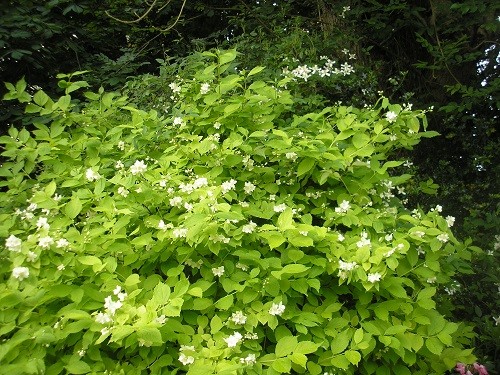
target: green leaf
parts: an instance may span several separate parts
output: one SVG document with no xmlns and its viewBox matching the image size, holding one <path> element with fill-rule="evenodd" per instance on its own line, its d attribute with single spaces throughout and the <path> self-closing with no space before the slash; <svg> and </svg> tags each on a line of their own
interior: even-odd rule
<svg viewBox="0 0 500 375">
<path fill-rule="evenodd" d="M 365 133 L 364 133 L 359 132 L 355 133 L 352 139 L 352 142 L 355 148 L 359 149 L 365 146 L 369 143 L 370 139 L 370 137 L 369 135 Z"/>
<path fill-rule="evenodd" d="M 272 363 L 271 367 L 276 371 L 279 373 L 290 373 L 291 367 L 291 360 L 288 358 L 279 358 L 275 360 Z"/>
<path fill-rule="evenodd" d="M 71 374 L 85 374 L 91 372 L 91 367 L 86 363 L 80 360 L 76 360 L 78 361 L 69 362 L 67 366 L 65 366 L 66 370 Z"/>
<path fill-rule="evenodd" d="M 249 72 L 247 76 L 249 77 L 253 75 L 255 75 L 259 73 L 266 68 L 262 66 L 258 66 L 256 67 L 255 67 Z"/>
<path fill-rule="evenodd" d="M 428 350 L 437 355 L 441 355 L 442 351 L 443 351 L 444 347 L 440 340 L 439 339 L 434 337 L 429 337 L 431 338 L 426 339 L 425 344 Z"/>
<path fill-rule="evenodd" d="M 77 259 L 79 262 L 85 265 L 93 266 L 96 265 L 102 265 L 102 263 L 100 259 L 98 257 L 94 256 L 79 256 Z"/>
<path fill-rule="evenodd" d="M 234 298 L 232 294 L 221 298 L 215 303 L 215 307 L 221 310 L 226 310 L 230 308 L 233 304 L 233 302 Z"/>
<path fill-rule="evenodd" d="M 77 196 L 75 196 L 65 205 L 64 212 L 65 210 L 65 215 L 70 218 L 73 219 L 81 212 L 83 206 L 80 200 Z"/>
<path fill-rule="evenodd" d="M 293 221 L 293 215 L 292 210 L 291 208 L 287 208 L 286 210 L 282 212 L 278 218 L 277 223 L 278 228 L 283 231 L 289 229 L 294 228 Z"/>
<path fill-rule="evenodd" d="M 315 160 L 311 158 L 304 158 L 299 164 L 297 171 L 297 176 L 299 177 L 310 171 L 314 166 L 315 164 Z"/>
<path fill-rule="evenodd" d="M 294 353 L 292 353 L 289 357 L 293 363 L 305 368 L 307 363 L 307 356 L 306 356 L 303 354 L 296 352 Z"/>
<path fill-rule="evenodd" d="M 158 283 L 153 292 L 153 294 L 152 301 L 157 305 L 162 305 L 167 304 L 170 296 L 170 288 L 169 286 L 162 283 Z"/>
<path fill-rule="evenodd" d="M 272 249 L 276 248 L 283 244 L 286 240 L 284 236 L 278 232 L 263 232 L 259 233 L 259 235 L 267 240 L 270 247 Z"/>
<path fill-rule="evenodd" d="M 361 359 L 361 354 L 357 351 L 349 350 L 344 353 L 345 357 L 349 360 L 350 363 L 357 366 Z"/>
<path fill-rule="evenodd" d="M 351 338 L 351 333 L 347 330 L 343 330 L 345 331 L 340 332 L 337 336 L 333 338 L 332 342 L 331 347 L 332 354 L 337 354 L 343 352 L 347 347 L 349 343 Z"/>
<path fill-rule="evenodd" d="M 314 353 L 319 348 L 320 344 L 317 344 L 311 341 L 302 341 L 298 343 L 296 349 L 295 347 L 295 351 L 296 353 L 307 354 Z"/>
<path fill-rule="evenodd" d="M 224 325 L 222 321 L 219 316 L 215 315 L 210 322 L 211 334 L 214 334 L 218 332 L 222 329 Z"/>
<path fill-rule="evenodd" d="M 277 357 L 282 357 L 286 356 L 294 351 L 298 344 L 298 342 L 297 337 L 293 336 L 285 336 L 279 340 L 276 345 L 275 352 Z"/>
<path fill-rule="evenodd" d="M 34 94 L 33 99 L 36 104 L 40 106 L 44 106 L 47 102 L 49 100 L 49 96 L 46 94 L 41 90 L 39 91 L 38 91 Z"/>
<path fill-rule="evenodd" d="M 59 108 L 63 110 L 63 111 L 67 110 L 71 102 L 71 97 L 70 95 L 66 95 L 60 97 L 56 104 L 57 108 Z"/>
<path fill-rule="evenodd" d="M 145 346 L 159 346 L 165 344 L 160 331 L 158 328 L 148 327 L 142 327 L 137 329 L 137 339 L 140 343 L 143 342 Z"/>
</svg>

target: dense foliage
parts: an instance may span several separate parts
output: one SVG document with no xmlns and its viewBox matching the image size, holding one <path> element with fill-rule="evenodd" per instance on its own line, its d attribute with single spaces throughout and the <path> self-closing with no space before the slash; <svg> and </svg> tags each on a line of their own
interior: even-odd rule
<svg viewBox="0 0 500 375">
<path fill-rule="evenodd" d="M 403 118 L 427 119 L 432 137 L 418 143 L 419 135 L 411 134 L 409 143 L 402 146 L 400 137 L 392 133 L 382 158 L 380 146 L 351 165 L 364 190 L 367 184 L 357 165 L 370 161 L 366 172 L 379 168 L 385 161 L 404 161 L 404 165 L 390 165 L 380 178 L 414 175 L 397 202 L 425 213 L 442 205 L 442 214 L 451 223 L 458 241 L 479 245 L 485 252 L 474 251 L 469 271 L 438 280 L 434 297 L 441 315 L 455 322 L 473 322 L 475 335 L 470 346 L 493 375 L 500 364 L 498 347 L 499 325 L 499 187 L 498 168 L 499 151 L 498 124 L 499 97 L 498 58 L 499 3 L 491 0 L 483 1 L 414 0 L 329 2 L 322 0 L 257 1 L 169 1 L 21 0 L 0 7 L 0 80 L 20 83 L 5 86 L 5 100 L 0 105 L 3 141 L 2 184 L 12 206 L 6 203 L 4 213 L 23 207 L 20 201 L 41 194 L 36 186 L 48 160 L 62 159 L 49 165 L 65 179 L 64 169 L 75 175 L 117 157 L 106 138 L 84 149 L 75 141 L 107 134 L 114 126 L 143 126 L 142 141 L 150 147 L 153 140 L 161 147 L 174 132 L 160 136 L 160 127 L 177 118 L 187 118 L 178 136 L 186 133 L 205 138 L 218 133 L 222 142 L 238 133 L 244 144 L 255 148 L 254 140 L 264 144 L 264 155 L 282 152 L 265 144 L 278 135 L 267 132 L 265 136 L 249 138 L 222 120 L 220 131 L 195 128 L 199 114 L 209 112 L 206 122 L 226 107 L 219 101 L 231 94 L 236 110 L 225 117 L 245 128 L 255 116 L 247 102 L 248 91 L 260 96 L 259 89 L 248 89 L 256 77 L 265 84 L 261 90 L 280 88 L 290 100 L 279 109 L 258 103 L 269 112 L 274 129 L 284 131 L 295 146 L 294 119 L 312 113 L 310 135 L 326 131 L 317 122 L 356 118 L 356 122 L 370 124 L 370 112 L 387 119 L 387 130 L 400 125 Z M 234 74 L 236 87 L 210 102 L 206 100 L 223 77 L 210 77 L 207 60 L 192 52 L 207 50 L 215 46 L 238 50 L 241 54 L 227 66 L 220 64 L 220 74 Z M 311 173 L 297 177 L 303 193 L 325 191 L 319 200 L 331 210 L 343 202 L 329 194 L 332 175 L 315 175 L 324 161 L 312 158 Z M 142 160 L 151 172 L 149 148 L 128 151 L 129 163 Z M 300 150 L 289 151 L 298 155 L 270 166 L 289 169 L 303 161 Z M 100 205 L 93 195 L 78 196 L 83 213 Z M 223 183 L 237 165 L 220 164 L 225 171 L 213 178 L 210 186 Z M 10 276 L 12 256 L 8 245 L 2 253 L 5 276 Z M 28 235 L 31 229 L 8 222 L 2 235 L 9 238 L 8 226 Z M 110 170 L 92 170 L 108 181 L 101 194 L 109 190 Z M 49 208 L 65 215 L 66 200 Z M 254 219 L 259 228 L 277 217 Z M 86 225 L 80 216 L 73 218 L 79 231 Z M 238 195 L 244 186 L 243 180 L 231 175 L 237 181 Z M 157 134 L 145 135 L 152 124 L 157 127 Z M 309 195 L 300 204 L 316 205 Z M 295 203 L 300 189 L 291 193 L 290 202 Z M 343 155 L 350 138 L 338 146 Z M 7 328 L 3 338 L 10 338 L 15 330 Z M 213 159 L 227 160 L 211 149 Z M 115 134 L 132 135 L 125 127 Z M 136 221 L 145 217 L 137 210 Z M 321 222 L 311 221 L 312 226 L 322 226 Z M 387 99 L 401 106 L 389 106 Z M 293 223 L 302 220 L 294 214 Z M 79 159 L 93 151 L 90 158 Z M 26 215 L 40 215 L 40 210 Z M 104 218 L 98 215 L 93 223 Z"/>
<path fill-rule="evenodd" d="M 411 149 L 422 137 L 434 135 L 421 131 L 426 125 L 424 113 L 389 103 L 385 97 L 366 110 L 343 106 L 320 108 L 315 112 L 301 113 L 285 84 L 294 85 L 289 77 L 275 83 L 255 79 L 263 67 L 237 73 L 231 69 L 236 50 L 203 54 L 216 61 L 190 76 L 181 75 L 169 85 L 173 104 L 165 114 L 129 106 L 126 98 L 102 91 L 85 93 L 86 103 L 72 103 L 70 93 L 82 86 L 80 81 L 66 85 L 66 94 L 54 102 L 41 90 L 30 99 L 26 111 L 41 114 L 33 132 L 12 129 L 2 139 L 6 149 L 2 174 L 10 179 L 4 184 L 1 234 L 5 239 L 2 291 L 3 333 L 11 337 L 2 347 L 3 368 L 10 373 L 80 373 L 109 371 L 173 373 L 187 369 L 188 374 L 237 373 L 259 374 L 343 372 L 347 374 L 441 374 L 459 362 L 471 362 L 471 350 L 463 348 L 471 337 L 468 327 L 450 321 L 436 309 L 434 297 L 438 285 L 448 283 L 457 271 L 466 271 L 471 248 L 455 239 L 450 229 L 454 218 L 441 218 L 439 206 L 429 212 L 405 208 L 404 189 L 412 175 L 394 171 L 405 162 L 392 157 L 398 148 Z M 10 96 L 23 98 L 26 85 L 21 81 L 10 89 Z M 23 353 L 32 353 L 28 362 Z"/>
</svg>

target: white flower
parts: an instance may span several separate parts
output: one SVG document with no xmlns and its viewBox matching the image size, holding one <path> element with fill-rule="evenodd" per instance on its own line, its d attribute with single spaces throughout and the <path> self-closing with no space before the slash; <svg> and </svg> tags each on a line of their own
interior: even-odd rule
<svg viewBox="0 0 500 375">
<path fill-rule="evenodd" d="M 285 156 L 286 158 L 291 160 L 294 161 L 297 159 L 297 153 L 293 152 L 289 152 L 285 154 Z"/>
<path fill-rule="evenodd" d="M 112 296 L 109 296 L 105 298 L 105 299 L 104 307 L 113 315 L 115 314 L 116 310 L 122 307 L 122 302 L 120 301 L 114 301 L 112 300 Z"/>
<path fill-rule="evenodd" d="M 243 226 L 242 230 L 243 232 L 248 234 L 253 233 L 255 229 L 257 226 L 257 224 L 252 221 L 249 222 L 249 223 Z"/>
<path fill-rule="evenodd" d="M 39 240 L 38 245 L 43 248 L 47 248 L 51 246 L 54 242 L 53 238 L 49 236 L 44 236 L 46 237 L 41 237 Z"/>
<path fill-rule="evenodd" d="M 160 220 L 157 227 L 158 227 L 158 229 L 162 230 L 166 230 L 167 228 L 167 226 L 163 220 Z"/>
<path fill-rule="evenodd" d="M 418 236 L 416 237 L 422 238 L 425 234 L 425 232 L 421 231 L 416 231 L 412 233 L 414 234 L 412 235 Z"/>
<path fill-rule="evenodd" d="M 80 357 L 81 357 L 85 356 L 86 352 L 84 349 L 82 349 L 77 352 Z"/>
<path fill-rule="evenodd" d="M 125 142 L 123 141 L 119 141 L 117 145 L 117 148 L 121 150 L 122 152 L 125 148 Z"/>
<path fill-rule="evenodd" d="M 187 235 L 188 229 L 184 228 L 175 228 L 172 233 L 174 238 L 185 238 Z"/>
<path fill-rule="evenodd" d="M 247 357 L 243 358 L 240 358 L 240 363 L 248 365 L 252 365 L 256 363 L 256 355 L 254 354 L 248 354 Z"/>
<path fill-rule="evenodd" d="M 371 273 L 367 275 L 367 278 L 369 282 L 374 283 L 381 280 L 381 274 L 379 273 Z"/>
<path fill-rule="evenodd" d="M 201 94 L 205 94 L 209 92 L 210 88 L 210 85 L 207 83 L 203 83 L 200 88 L 200 92 Z"/>
<path fill-rule="evenodd" d="M 13 235 L 11 235 L 6 239 L 5 243 L 5 247 L 9 250 L 13 252 L 20 252 L 21 250 L 22 240 Z"/>
<path fill-rule="evenodd" d="M 345 262 L 341 260 L 339 260 L 339 269 L 343 271 L 350 271 L 357 267 L 357 263 L 355 262 Z"/>
<path fill-rule="evenodd" d="M 286 206 L 283 202 L 282 204 L 276 205 L 275 205 L 273 209 L 275 211 L 273 212 L 279 213 L 285 211 L 287 207 Z"/>
<path fill-rule="evenodd" d="M 453 226 L 455 221 L 455 217 L 451 216 L 447 216 L 445 220 L 446 220 L 448 226 L 451 227 Z"/>
<path fill-rule="evenodd" d="M 494 316 L 493 319 L 495 322 L 495 326 L 498 326 L 500 323 L 500 314 L 499 316 L 495 318 Z"/>
<path fill-rule="evenodd" d="M 125 292 L 120 292 L 122 293 L 118 293 L 117 296 L 118 300 L 122 302 L 124 301 L 128 294 Z"/>
<path fill-rule="evenodd" d="M 371 243 L 370 239 L 367 238 L 368 234 L 366 232 L 362 232 L 361 237 L 361 238 L 356 244 L 358 248 L 371 245 Z"/>
<path fill-rule="evenodd" d="M 285 305 L 283 305 L 281 301 L 277 304 L 273 303 L 269 311 L 269 314 L 276 316 L 276 315 L 278 316 L 282 315 L 285 310 Z"/>
<path fill-rule="evenodd" d="M 435 283 L 437 280 L 438 279 L 434 276 L 435 277 L 431 277 L 427 279 L 427 282 L 431 284 Z"/>
<path fill-rule="evenodd" d="M 124 196 L 122 197 L 127 197 L 129 193 L 129 192 L 125 187 L 121 186 L 119 186 L 117 191 L 119 195 Z"/>
<path fill-rule="evenodd" d="M 184 208 L 189 212 L 193 210 L 193 205 L 187 202 L 184 203 Z"/>
<path fill-rule="evenodd" d="M 174 93 L 179 93 L 181 90 L 181 85 L 180 87 L 177 83 L 173 82 L 169 84 L 169 86 Z"/>
<path fill-rule="evenodd" d="M 213 126 L 216 130 L 220 129 L 220 128 L 222 124 L 219 122 L 215 122 L 213 125 Z"/>
<path fill-rule="evenodd" d="M 248 317 L 244 315 L 242 311 L 238 311 L 234 313 L 233 313 L 230 319 L 236 324 L 239 324 L 244 325 L 246 322 L 247 318 Z"/>
<path fill-rule="evenodd" d="M 102 324 L 111 323 L 113 320 L 109 314 L 100 312 L 94 318 L 96 322 Z"/>
<path fill-rule="evenodd" d="M 62 199 L 62 195 L 56 193 L 53 198 L 54 201 L 58 201 Z"/>
<path fill-rule="evenodd" d="M 441 205 L 436 205 L 435 210 L 438 212 L 442 212 L 442 208 L 443 209 Z"/>
<path fill-rule="evenodd" d="M 246 271 L 248 270 L 248 266 L 244 264 L 238 262 L 236 265 L 236 268 L 238 268 L 242 270 L 242 271 Z"/>
<path fill-rule="evenodd" d="M 57 270 L 59 271 L 63 271 L 65 269 L 65 265 L 63 264 L 61 264 L 57 266 Z"/>
<path fill-rule="evenodd" d="M 338 237 L 338 241 L 341 242 L 345 240 L 344 234 L 343 236 L 341 233 L 339 233 L 337 239 Z"/>
<path fill-rule="evenodd" d="M 252 183 L 247 181 L 244 186 L 244 190 L 246 194 L 250 194 L 255 190 L 256 186 Z"/>
<path fill-rule="evenodd" d="M 130 172 L 134 175 L 142 173 L 146 171 L 147 169 L 147 165 L 141 160 L 136 160 L 134 164 L 130 167 Z"/>
<path fill-rule="evenodd" d="M 241 341 L 243 337 L 239 332 L 235 332 L 234 334 L 226 338 L 224 338 L 224 340 L 227 344 L 229 348 L 234 347 Z"/>
<path fill-rule="evenodd" d="M 125 167 L 124 166 L 123 162 L 119 160 L 119 162 L 118 160 L 115 164 L 115 168 L 117 169 L 121 169 Z"/>
<path fill-rule="evenodd" d="M 100 330 L 102 336 L 104 336 L 110 333 L 110 329 L 107 327 L 103 328 L 102 327 L 101 332 Z"/>
<path fill-rule="evenodd" d="M 180 117 L 175 117 L 173 121 L 173 125 L 180 125 L 180 126 L 184 124 L 183 119 Z"/>
<path fill-rule="evenodd" d="M 115 295 L 118 295 L 121 291 L 121 286 L 117 285 L 113 291 L 114 296 Z"/>
<path fill-rule="evenodd" d="M 26 267 L 15 267 L 12 272 L 12 277 L 13 277 L 21 281 L 29 277 L 29 269 Z"/>
<path fill-rule="evenodd" d="M 169 201 L 170 205 L 174 207 L 181 207 L 182 205 L 182 198 L 177 196 L 172 198 Z"/>
<path fill-rule="evenodd" d="M 449 235 L 447 233 L 443 233 L 439 235 L 438 234 L 437 238 L 440 242 L 445 243 L 449 240 Z"/>
<path fill-rule="evenodd" d="M 194 357 L 185 355 L 186 354 L 182 353 L 179 356 L 179 361 L 184 365 L 188 365 L 194 363 Z"/>
<path fill-rule="evenodd" d="M 26 260 L 29 262 L 34 262 L 38 256 L 37 254 L 32 251 L 29 251 L 27 255 Z"/>
<path fill-rule="evenodd" d="M 90 168 L 89 167 L 86 171 L 86 179 L 89 181 L 94 181 L 100 178 L 101 176 L 100 177 L 99 173 L 95 172 Z"/>
<path fill-rule="evenodd" d="M 68 246 L 69 245 L 69 241 L 64 238 L 59 239 L 56 243 L 56 247 L 59 248 L 63 248 Z"/>
<path fill-rule="evenodd" d="M 350 202 L 346 200 L 343 200 L 339 206 L 335 208 L 335 212 L 338 213 L 346 213 L 350 208 Z"/>
<path fill-rule="evenodd" d="M 390 111 L 385 114 L 385 116 L 386 118 L 389 123 L 392 123 L 396 121 L 398 115 L 395 112 L 391 111 Z"/>
<path fill-rule="evenodd" d="M 203 177 L 198 177 L 193 183 L 193 187 L 197 189 L 208 185 L 208 181 L 207 178 Z"/>
<path fill-rule="evenodd" d="M 154 322 L 159 324 L 161 325 L 165 324 L 168 319 L 165 315 L 161 315 L 161 316 L 155 318 L 154 321 Z"/>
<path fill-rule="evenodd" d="M 234 189 L 237 182 L 236 180 L 232 179 L 231 180 L 223 182 L 221 186 L 222 187 L 222 191 L 224 194 Z"/>
<path fill-rule="evenodd" d="M 223 275 L 225 271 L 224 265 L 219 267 L 215 268 L 212 268 L 212 272 L 214 275 L 215 276 L 219 277 Z"/>
<path fill-rule="evenodd" d="M 49 230 L 50 226 L 48 223 L 48 219 L 45 217 L 40 217 L 37 221 L 36 225 L 38 229 L 42 229 Z"/>
</svg>

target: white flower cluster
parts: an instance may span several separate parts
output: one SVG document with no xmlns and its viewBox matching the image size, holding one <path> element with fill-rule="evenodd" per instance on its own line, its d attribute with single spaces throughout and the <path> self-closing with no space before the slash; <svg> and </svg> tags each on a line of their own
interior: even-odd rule
<svg viewBox="0 0 500 375">
<path fill-rule="evenodd" d="M 242 232 L 245 233 L 249 234 L 253 233 L 257 226 L 257 224 L 252 221 L 250 221 L 250 222 L 242 227 Z"/>
<path fill-rule="evenodd" d="M 233 313 L 230 319 L 230 320 L 236 324 L 244 325 L 245 324 L 247 320 L 247 316 L 242 313 L 244 312 L 240 311 L 236 311 L 238 312 Z"/>
<path fill-rule="evenodd" d="M 361 234 L 361 238 L 356 244 L 358 248 L 361 248 L 365 246 L 371 246 L 371 242 L 369 238 L 368 239 L 368 235 L 364 230 Z"/>
<path fill-rule="evenodd" d="M 194 354 L 195 350 L 195 346 L 191 346 L 181 345 L 180 351 L 181 353 L 179 356 L 179 361 L 184 365 L 189 365 L 194 363 L 195 359 L 191 354 Z M 188 352 L 188 354 L 185 353 Z"/>
<path fill-rule="evenodd" d="M 335 212 L 341 214 L 346 213 L 350 208 L 350 202 L 346 200 L 343 200 L 338 207 L 335 208 Z"/>
<path fill-rule="evenodd" d="M 236 347 L 238 344 L 243 338 L 243 337 L 240 332 L 235 332 L 235 333 L 226 338 L 224 338 L 224 340 L 229 348 Z"/>
<path fill-rule="evenodd" d="M 29 269 L 26 267 L 15 267 L 12 272 L 12 277 L 21 281 L 29 277 Z"/>
<path fill-rule="evenodd" d="M 367 275 L 367 279 L 370 283 L 374 283 L 380 281 L 382 276 L 380 273 L 370 273 Z"/>
<path fill-rule="evenodd" d="M 268 313 L 274 316 L 281 316 L 285 310 L 285 305 L 280 301 L 278 304 L 274 303 L 272 305 Z"/>
<path fill-rule="evenodd" d="M 247 365 L 252 365 L 256 363 L 256 355 L 254 354 L 249 354 L 244 358 L 240 358 L 240 363 Z"/>
<path fill-rule="evenodd" d="M 33 210 L 34 212 L 37 208 L 37 204 L 35 203 L 31 203 L 27 208 L 23 210 L 17 209 L 16 210 L 14 214 L 19 216 L 24 220 L 30 220 L 34 218 L 34 215 Z M 54 196 L 54 200 L 58 200 L 56 198 L 57 194 Z"/>
<path fill-rule="evenodd" d="M 306 81 L 311 77 L 316 74 L 321 77 L 329 77 L 333 75 L 341 75 L 346 76 L 351 74 L 355 72 L 354 67 L 347 62 L 340 65 L 340 68 L 335 67 L 336 61 L 329 59 L 328 58 L 322 67 L 320 67 L 317 65 L 311 66 L 305 65 L 301 65 L 291 71 L 287 68 L 284 69 L 283 74 L 286 75 L 292 75 L 293 77 L 302 79 Z"/>
<path fill-rule="evenodd" d="M 106 296 L 104 304 L 105 312 L 98 312 L 95 318 L 96 322 L 101 324 L 105 324 L 113 322 L 113 317 L 118 309 L 122 307 L 124 301 L 127 296 L 127 293 L 121 291 L 121 286 L 115 286 L 117 287 L 113 290 L 113 294 L 117 297 L 117 300 L 113 300 L 113 295 Z M 108 329 L 104 329 L 100 331 L 103 335 L 108 333 L 109 331 Z"/>
<path fill-rule="evenodd" d="M 98 172 L 94 171 L 92 168 L 88 168 L 85 175 L 87 180 L 91 182 L 97 180 L 101 177 Z"/>
<path fill-rule="evenodd" d="M 230 191 L 235 189 L 235 188 L 237 181 L 233 179 L 231 179 L 231 180 L 223 182 L 221 186 L 222 190 L 222 193 L 225 194 Z"/>
<path fill-rule="evenodd" d="M 130 167 L 130 172 L 134 175 L 140 174 L 144 173 L 147 169 L 147 165 L 141 160 L 136 160 L 134 164 Z"/>
<path fill-rule="evenodd" d="M 22 240 L 19 238 L 13 235 L 11 235 L 6 239 L 5 244 L 5 246 L 9 251 L 16 252 L 16 253 L 21 252 Z"/>
</svg>

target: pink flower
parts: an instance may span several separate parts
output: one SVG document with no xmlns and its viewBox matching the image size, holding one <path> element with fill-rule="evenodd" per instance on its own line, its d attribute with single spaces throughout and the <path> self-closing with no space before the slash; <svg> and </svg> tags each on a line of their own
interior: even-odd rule
<svg viewBox="0 0 500 375">
<path fill-rule="evenodd" d="M 465 375 L 465 369 L 466 369 L 464 364 L 462 363 L 457 363 L 455 370 L 461 375 Z"/>
<path fill-rule="evenodd" d="M 486 369 L 484 365 L 481 365 L 477 362 L 473 364 L 474 369 L 478 372 L 479 375 L 488 375 L 487 369 Z"/>
</svg>

